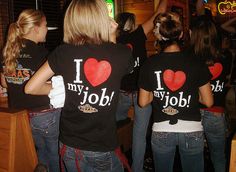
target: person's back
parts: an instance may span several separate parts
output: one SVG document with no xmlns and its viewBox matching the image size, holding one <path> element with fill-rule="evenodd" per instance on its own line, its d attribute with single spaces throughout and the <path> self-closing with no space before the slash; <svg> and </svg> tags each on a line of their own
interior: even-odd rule
<svg viewBox="0 0 236 172">
<path fill-rule="evenodd" d="M 45 62 L 48 51 L 43 47 L 38 46 L 37 44 L 30 40 L 24 39 L 24 43 L 25 47 L 21 50 L 20 56 L 17 61 L 17 65 L 16 72 L 12 74 L 6 74 L 5 76 L 7 84 L 8 94 L 8 104 L 9 108 L 34 110 L 38 108 L 45 107 L 49 108 L 49 98 L 46 96 L 36 96 L 26 95 L 23 90 L 26 83 L 38 68 Z"/>
<path fill-rule="evenodd" d="M 120 44 L 106 43 L 97 45 L 93 44 L 80 45 L 76 46 L 69 44 L 64 44 L 59 47 L 49 56 L 48 63 L 55 73 L 63 76 L 66 92 L 66 98 L 64 107 L 62 111 L 61 122 L 60 126 L 63 131 L 60 136 L 60 140 L 64 143 L 74 147 L 78 147 L 83 150 L 108 151 L 118 147 L 116 135 L 115 136 L 116 129 L 116 125 L 114 116 L 117 103 L 117 95 L 121 78 L 128 71 L 129 61 L 129 49 L 125 46 Z M 72 126 L 69 129 L 68 126 Z"/>
<path fill-rule="evenodd" d="M 186 51 L 187 52 L 163 52 L 158 55 L 152 56 L 148 60 L 145 65 L 149 70 L 144 74 L 140 74 L 143 76 L 149 76 L 147 80 L 150 81 L 142 84 L 146 85 L 152 81 L 152 84 L 148 87 L 152 90 L 154 90 L 154 95 L 153 104 L 156 104 L 153 108 L 154 120 L 156 122 L 162 122 L 167 120 L 170 125 L 169 131 L 183 132 L 181 129 L 179 130 L 173 126 L 171 127 L 172 123 L 173 124 L 179 123 L 178 120 L 194 121 L 200 121 L 201 117 L 199 111 L 199 98 L 198 94 L 199 86 L 204 82 L 204 77 L 199 74 L 206 72 L 206 68 L 201 69 L 204 63 L 199 62 L 199 60 L 190 53 Z M 159 129 L 165 131 L 165 128 L 158 127 Z M 186 127 L 185 131 L 189 131 Z M 201 130 L 201 124 L 199 124 L 200 128 Z"/>
</svg>

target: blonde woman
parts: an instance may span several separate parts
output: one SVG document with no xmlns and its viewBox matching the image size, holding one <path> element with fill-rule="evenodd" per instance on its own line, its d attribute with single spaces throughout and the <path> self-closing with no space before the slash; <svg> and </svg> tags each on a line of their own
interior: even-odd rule
<svg viewBox="0 0 236 172">
<path fill-rule="evenodd" d="M 66 12 L 64 20 L 64 44 L 60 46 L 53 51 L 44 65 L 38 70 L 25 87 L 26 94 L 43 95 L 47 95 L 51 89 L 51 85 L 47 84 L 47 80 L 55 74 L 63 76 L 65 88 L 65 103 L 62 112 L 60 124 L 60 137 L 59 135 L 61 157 L 65 165 L 65 169 L 69 172 L 79 171 L 122 172 L 123 168 L 121 162 L 121 158 L 118 157 L 119 152 L 117 148 L 119 147 L 117 140 L 116 127 L 115 112 L 117 105 L 120 82 L 123 75 L 131 71 L 133 64 L 131 52 L 125 45 L 117 44 L 112 43 L 117 25 L 109 18 L 107 7 L 104 0 L 72 0 Z"/>
<path fill-rule="evenodd" d="M 7 41 L 3 51 L 3 63 L 1 77 L 2 85 L 8 89 L 8 102 L 9 108 L 20 109 L 26 109 L 29 111 L 29 115 L 32 132 L 38 156 L 39 162 L 47 166 L 50 172 L 59 172 L 58 138 L 59 134 L 59 125 L 60 109 L 54 109 L 49 106 L 49 98 L 46 96 L 36 96 L 26 95 L 24 92 L 24 86 L 38 68 L 45 62 L 48 51 L 37 43 L 44 42 L 47 32 L 47 23 L 45 15 L 40 11 L 32 9 L 26 9 L 20 13 L 18 20 L 9 26 Z"/>
</svg>

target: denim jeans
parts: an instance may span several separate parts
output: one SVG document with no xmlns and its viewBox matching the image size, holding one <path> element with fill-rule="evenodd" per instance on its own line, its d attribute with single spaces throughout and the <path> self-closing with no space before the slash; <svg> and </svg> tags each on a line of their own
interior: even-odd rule
<svg viewBox="0 0 236 172">
<path fill-rule="evenodd" d="M 215 172 L 225 172 L 226 170 L 226 159 L 225 152 L 226 132 L 226 123 L 224 114 L 220 115 L 222 116 L 217 116 L 212 112 L 201 110 L 202 118 L 202 122 L 209 150 L 210 150 L 210 155 L 214 168 Z"/>
<path fill-rule="evenodd" d="M 86 172 L 124 172 L 124 169 L 121 162 L 117 156 L 114 151 L 108 152 L 100 152 L 86 151 L 73 148 L 66 145 L 61 142 L 60 143 L 61 157 L 65 166 L 64 169 L 68 172 L 79 172 L 77 171 Z M 64 149 L 63 147 L 64 144 Z"/>
<path fill-rule="evenodd" d="M 176 146 L 178 146 L 181 160 L 182 168 L 182 172 L 204 172 L 204 138 L 202 130 L 197 132 L 183 133 L 160 132 L 152 132 L 152 139 L 151 139 L 153 155 L 155 170 L 157 172 L 173 172 L 173 167 L 176 149 Z"/>
<path fill-rule="evenodd" d="M 133 105 L 134 107 L 134 114 L 135 112 L 134 119 L 133 133 L 132 142 L 132 172 L 142 172 L 143 170 L 144 158 L 146 147 L 146 136 L 150 118 L 152 110 L 151 105 L 146 106 L 148 107 L 141 108 L 138 106 L 137 99 L 138 99 L 137 92 L 133 93 L 120 93 L 118 106 L 116 116 L 117 121 L 120 120 L 127 118 L 129 108 Z"/>
<path fill-rule="evenodd" d="M 58 140 L 59 132 L 59 121 L 60 117 L 61 109 L 55 109 L 57 110 L 46 112 L 40 113 L 30 118 L 30 122 L 32 131 L 33 138 L 35 143 L 38 159 L 40 163 L 47 165 L 49 172 L 60 172 L 59 159 L 59 144 Z"/>
</svg>

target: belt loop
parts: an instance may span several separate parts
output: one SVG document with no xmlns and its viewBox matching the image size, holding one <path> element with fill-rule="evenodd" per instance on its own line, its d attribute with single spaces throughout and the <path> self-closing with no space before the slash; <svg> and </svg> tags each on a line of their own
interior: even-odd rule
<svg viewBox="0 0 236 172">
<path fill-rule="evenodd" d="M 60 158 L 61 172 L 64 172 L 64 170 L 65 166 L 64 168 L 63 158 L 65 154 L 66 150 L 66 146 L 64 143 L 62 147 L 60 150 L 60 156 L 61 154 Z"/>
<path fill-rule="evenodd" d="M 126 157 L 121 151 L 120 147 L 119 147 L 115 149 L 115 153 L 122 163 L 124 167 L 129 171 L 127 172 L 132 172 L 131 168 Z"/>
<path fill-rule="evenodd" d="M 79 162 L 78 156 L 79 158 L 79 155 L 81 160 L 82 158 L 82 157 L 81 153 L 79 149 L 75 149 L 75 155 L 76 153 L 75 161 L 78 172 L 81 172 Z"/>
</svg>

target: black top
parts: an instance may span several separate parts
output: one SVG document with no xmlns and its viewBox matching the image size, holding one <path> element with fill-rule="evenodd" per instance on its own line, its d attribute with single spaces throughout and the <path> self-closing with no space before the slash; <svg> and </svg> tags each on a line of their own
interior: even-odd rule
<svg viewBox="0 0 236 172">
<path fill-rule="evenodd" d="M 26 109 L 32 109 L 44 107 L 48 107 L 49 103 L 49 98 L 46 96 L 38 96 L 28 95 L 24 93 L 24 87 L 27 82 L 30 78 L 45 61 L 47 56 L 48 52 L 45 48 L 36 44 L 35 42 L 28 40 L 24 40 L 25 47 L 21 50 L 19 58 L 17 58 L 18 63 L 17 64 L 16 73 L 15 73 L 11 75 L 7 75 L 4 73 L 6 80 L 8 88 L 7 87 L 8 95 L 8 104 L 9 108 Z M 4 65 L 2 67 L 4 70 Z"/>
<path fill-rule="evenodd" d="M 48 61 L 51 68 L 55 73 L 63 76 L 64 80 L 66 96 L 64 108 L 62 110 L 60 125 L 60 135 L 59 139 L 66 145 L 83 150 L 96 151 L 110 151 L 115 149 L 118 145 L 116 131 L 116 125 L 115 114 L 118 100 L 118 96 L 121 78 L 132 70 L 133 66 L 132 54 L 129 48 L 124 45 L 108 43 L 106 43 L 99 45 L 86 45 L 76 46 L 69 44 L 64 44 L 55 49 L 49 57 Z"/>
<path fill-rule="evenodd" d="M 230 74 L 231 70 L 232 58 L 232 54 L 229 52 L 225 51 L 221 54 L 223 55 L 218 59 L 214 61 L 214 65 L 208 67 L 212 75 L 211 82 L 212 91 L 214 96 L 214 106 L 218 106 L 223 107 L 225 106 L 225 99 L 227 92 L 225 85 L 228 81 L 227 76 Z"/>
<path fill-rule="evenodd" d="M 162 53 L 158 55 L 151 56 L 143 66 L 140 71 L 139 87 L 145 90 L 153 92 L 154 97 L 152 104 L 153 106 L 154 122 L 169 121 L 171 125 L 177 123 L 178 119 L 190 121 L 200 121 L 201 119 L 199 108 L 199 88 L 209 82 L 211 75 L 206 65 L 198 60 L 190 54 L 186 52 L 176 52 L 174 53 Z"/>
<path fill-rule="evenodd" d="M 147 57 L 145 42 L 147 38 L 141 25 L 139 25 L 137 29 L 134 31 L 130 33 L 122 35 L 121 36 L 117 38 L 117 42 L 120 43 L 125 44 L 129 47 L 130 47 L 132 51 L 132 55 L 135 62 L 134 69 L 135 70 L 131 73 L 126 75 L 122 78 L 121 85 L 121 89 L 127 91 L 136 91 L 138 90 L 138 86 L 137 84 L 140 67 L 143 63 Z"/>
</svg>

